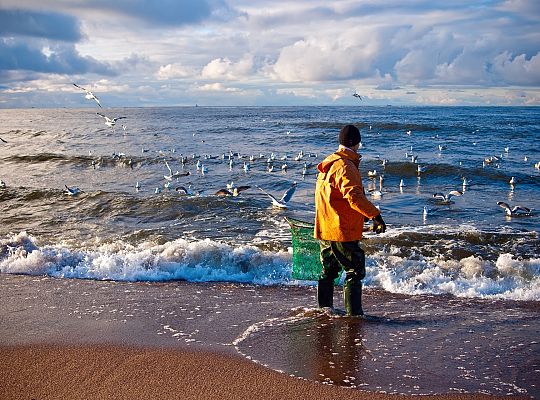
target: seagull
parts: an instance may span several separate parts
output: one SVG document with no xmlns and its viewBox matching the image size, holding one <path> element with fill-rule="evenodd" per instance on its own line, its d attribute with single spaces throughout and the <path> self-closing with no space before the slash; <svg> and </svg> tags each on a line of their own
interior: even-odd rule
<svg viewBox="0 0 540 400">
<path fill-rule="evenodd" d="M 403 179 L 401 179 L 400 182 L 399 187 L 401 188 L 406 186 Z"/>
<path fill-rule="evenodd" d="M 2 138 L 0 138 L 0 141 L 4 143 L 7 143 L 7 141 Z"/>
<path fill-rule="evenodd" d="M 65 189 L 64 193 L 67 195 L 71 196 L 75 196 L 79 194 L 81 191 L 79 188 L 75 187 L 73 187 L 71 188 L 66 185 L 65 184 Z"/>
<path fill-rule="evenodd" d="M 139 191 L 141 187 L 140 183 L 137 181 L 135 187 L 137 192 L 138 191 Z"/>
<path fill-rule="evenodd" d="M 378 199 L 382 198 L 383 194 L 382 191 L 375 189 L 370 189 L 369 191 L 372 197 L 376 199 Z"/>
<path fill-rule="evenodd" d="M 463 181 L 462 183 L 463 187 L 466 187 L 470 185 L 470 181 L 469 180 L 468 181 L 466 177 L 462 177 L 462 181 Z"/>
<path fill-rule="evenodd" d="M 509 182 L 510 185 L 513 185 L 517 183 L 517 181 L 515 177 L 511 177 L 510 181 Z"/>
<path fill-rule="evenodd" d="M 86 92 L 85 98 L 89 100 L 95 100 L 99 107 L 102 108 L 102 107 L 99 100 L 91 91 L 84 88 L 74 83 L 73 84 L 74 86 Z"/>
<path fill-rule="evenodd" d="M 362 100 L 361 94 L 360 96 L 356 91 L 355 91 L 353 95 L 352 96 L 357 98 L 361 100 Z"/>
<path fill-rule="evenodd" d="M 446 195 L 442 193 L 438 192 L 434 194 L 433 195 L 434 198 L 438 198 L 441 199 L 443 204 L 449 204 L 450 202 L 451 197 L 455 196 L 459 196 L 463 195 L 463 192 L 457 190 L 453 190 L 446 194 Z"/>
<path fill-rule="evenodd" d="M 426 167 L 424 167 L 420 165 L 418 165 L 417 170 L 418 175 L 419 175 L 424 172 L 426 171 Z"/>
<path fill-rule="evenodd" d="M 120 117 L 110 118 L 101 113 L 97 112 L 97 116 L 98 115 L 105 119 L 105 124 L 113 129 L 114 132 L 114 127 L 116 123 L 117 120 L 121 119 L 125 119 L 127 117 Z"/>
<path fill-rule="evenodd" d="M 369 177 L 376 177 L 377 175 L 377 171 L 375 170 L 371 171 L 368 171 L 367 174 Z"/>
<path fill-rule="evenodd" d="M 6 183 L 2 180 L 0 180 L 0 189 L 2 189 L 6 188 Z"/>
<path fill-rule="evenodd" d="M 190 196 L 194 195 L 194 192 L 192 190 L 191 183 L 187 188 L 183 186 L 176 187 L 174 191 L 178 192 L 183 195 L 187 195 Z M 199 194 L 198 192 L 197 194 Z"/>
<path fill-rule="evenodd" d="M 298 182 L 293 182 L 289 189 L 283 195 L 280 200 L 278 200 L 272 195 L 267 192 L 258 186 L 256 186 L 257 188 L 265 194 L 272 200 L 272 204 L 274 207 L 286 209 L 288 207 L 287 203 L 289 202 L 293 195 L 296 189 L 297 183 Z"/>
<path fill-rule="evenodd" d="M 220 196 L 231 196 L 235 197 L 239 195 L 241 191 L 243 191 L 251 188 L 251 186 L 235 186 L 231 188 L 225 188 L 218 190 L 215 194 L 215 195 Z"/>
<path fill-rule="evenodd" d="M 508 204 L 504 202 L 500 201 L 496 203 L 498 205 L 505 210 L 506 215 L 510 217 L 525 216 L 530 216 L 532 213 L 530 209 L 529 208 L 517 205 L 511 208 L 509 204 Z"/>
<path fill-rule="evenodd" d="M 189 171 L 184 173 L 179 173 L 181 172 L 177 171 L 173 173 L 172 170 L 166 160 L 164 160 L 166 165 L 168 169 L 170 174 L 168 175 L 164 175 L 164 179 L 165 179 L 172 182 L 173 178 L 176 178 L 180 176 L 186 176 L 190 175 Z"/>
<path fill-rule="evenodd" d="M 423 212 L 423 217 L 426 218 L 429 213 L 429 211 L 427 207 L 425 206 L 424 205 Z"/>
<path fill-rule="evenodd" d="M 407 132 L 406 130 L 406 134 L 410 136 L 412 132 L 410 131 L 412 130 L 408 130 Z"/>
<path fill-rule="evenodd" d="M 540 171 L 540 162 L 536 163 L 535 162 L 535 166 L 534 164 L 535 169 L 539 169 Z"/>
</svg>

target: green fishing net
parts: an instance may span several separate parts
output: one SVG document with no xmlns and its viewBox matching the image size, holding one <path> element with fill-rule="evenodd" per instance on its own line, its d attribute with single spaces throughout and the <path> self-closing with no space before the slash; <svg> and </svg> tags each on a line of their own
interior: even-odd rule
<svg viewBox="0 0 540 400">
<path fill-rule="evenodd" d="M 293 259 L 292 278 L 300 280 L 318 280 L 322 269 L 322 265 L 320 259 L 320 247 L 319 243 L 313 236 L 314 228 L 314 224 L 308 222 L 287 218 L 286 219 L 291 229 L 293 252 Z"/>
</svg>

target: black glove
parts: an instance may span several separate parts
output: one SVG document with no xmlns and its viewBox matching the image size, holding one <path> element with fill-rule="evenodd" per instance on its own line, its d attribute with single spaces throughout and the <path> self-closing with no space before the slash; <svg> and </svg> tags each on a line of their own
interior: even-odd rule
<svg viewBox="0 0 540 400">
<path fill-rule="evenodd" d="M 378 234 L 380 233 L 384 233 L 386 229 L 386 225 L 380 213 L 379 215 L 378 215 L 372 219 L 373 223 L 373 231 Z"/>
</svg>

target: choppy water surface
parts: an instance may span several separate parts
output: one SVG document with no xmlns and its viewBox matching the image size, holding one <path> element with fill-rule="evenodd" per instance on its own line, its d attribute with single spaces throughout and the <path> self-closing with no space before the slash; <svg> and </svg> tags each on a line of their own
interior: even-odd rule
<svg viewBox="0 0 540 400">
<path fill-rule="evenodd" d="M 0 192 L 0 270 L 4 273 L 42 274 L 60 277 L 125 280 L 216 280 L 268 284 L 289 283 L 291 270 L 290 237 L 284 215 L 311 221 L 314 214 L 313 194 L 316 164 L 336 148 L 336 137 L 340 127 L 351 122 L 362 128 L 362 170 L 366 188 L 382 190 L 383 196 L 372 201 L 380 207 L 390 229 L 380 237 L 369 236 L 363 241 L 369 255 L 367 285 L 399 293 L 446 293 L 469 297 L 490 297 L 540 301 L 540 247 L 538 237 L 540 222 L 540 171 L 533 166 L 540 161 L 540 120 L 538 108 L 265 107 L 255 108 L 190 108 L 114 109 L 104 112 L 108 115 L 125 116 L 112 131 L 92 109 L 20 110 L 0 110 L 0 135 L 7 143 L 0 142 L 0 178 L 7 184 Z M 268 199 L 255 185 L 280 196 L 295 180 L 299 185 L 287 211 L 272 210 Z M 532 216 L 507 218 L 497 200 L 533 208 Z M 218 197 L 213 194 L 231 182 L 252 187 L 236 197 Z M 450 204 L 441 204 L 431 195 L 456 189 L 465 192 Z M 174 171 L 191 173 L 172 182 L 169 188 L 164 187 L 168 173 L 165 159 Z M 63 193 L 64 185 L 79 187 L 83 192 L 73 198 Z M 385 180 L 369 179 L 366 172 L 375 170 Z M 191 189 L 194 195 L 183 195 L 174 189 L 181 186 Z M 268 161 L 273 152 L 274 172 L 268 172 Z M 196 168 L 199 160 L 209 170 L 204 174 Z M 418 175 L 418 164 L 426 170 Z M 471 183 L 463 187 L 463 176 Z M 492 163 L 482 162 L 493 155 Z M 508 184 L 513 176 L 517 184 Z M 381 159 L 389 160 L 384 168 Z"/>
</svg>

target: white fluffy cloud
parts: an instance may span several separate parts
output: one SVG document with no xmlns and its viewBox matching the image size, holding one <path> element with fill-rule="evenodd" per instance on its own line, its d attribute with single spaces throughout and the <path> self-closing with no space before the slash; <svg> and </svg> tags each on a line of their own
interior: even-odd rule
<svg viewBox="0 0 540 400">
<path fill-rule="evenodd" d="M 195 71 L 193 69 L 183 66 L 180 64 L 168 64 L 161 66 L 156 74 L 157 80 L 167 80 L 172 79 L 193 77 L 195 75 Z"/>
<path fill-rule="evenodd" d="M 201 74 L 202 78 L 207 79 L 239 80 L 242 81 L 251 75 L 253 68 L 253 56 L 247 55 L 235 63 L 228 58 L 218 58 L 214 59 L 203 67 Z"/>
<path fill-rule="evenodd" d="M 379 43 L 376 33 L 370 29 L 353 28 L 342 33 L 336 37 L 332 34 L 314 36 L 296 42 L 282 49 L 276 62 L 273 67 L 273 78 L 287 82 L 304 81 L 319 81 L 349 79 L 368 76 L 372 70 L 372 64 L 377 54 L 379 47 Z"/>
<path fill-rule="evenodd" d="M 508 84 L 523 85 L 540 85 L 540 53 L 538 53 L 529 59 L 523 54 L 513 57 L 511 53 L 507 51 L 505 51 L 494 58 L 492 69 L 503 80 Z"/>
</svg>

